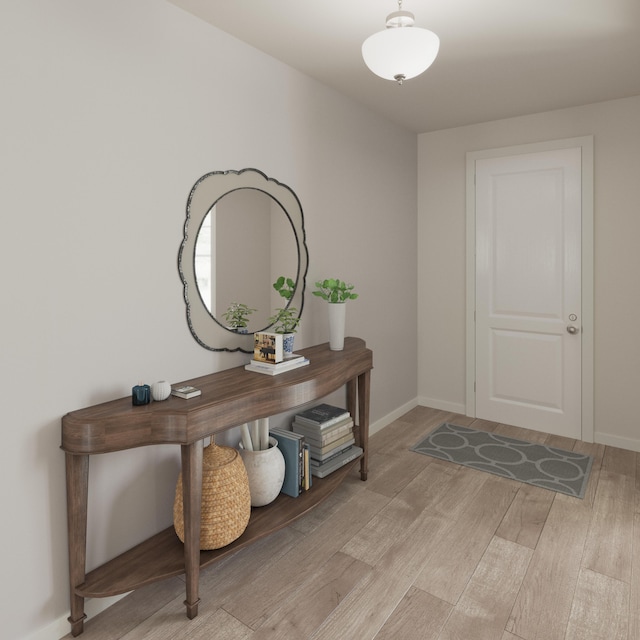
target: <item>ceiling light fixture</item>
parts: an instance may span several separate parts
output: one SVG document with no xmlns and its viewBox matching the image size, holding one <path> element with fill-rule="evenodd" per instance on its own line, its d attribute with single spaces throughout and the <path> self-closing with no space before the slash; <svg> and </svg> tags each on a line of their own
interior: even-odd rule
<svg viewBox="0 0 640 640">
<path fill-rule="evenodd" d="M 417 76 L 424 72 L 434 61 L 438 53 L 440 41 L 437 35 L 429 30 L 413 26 L 415 21 L 414 15 L 410 12 L 402 10 L 402 0 L 398 0 L 398 6 L 399 10 L 388 15 L 386 22 L 386 29 L 376 33 L 367 38 L 362 46 L 362 53 L 364 61 L 369 69 L 375 74 L 385 79 L 394 80 L 402 86 L 403 81 Z"/>
</svg>

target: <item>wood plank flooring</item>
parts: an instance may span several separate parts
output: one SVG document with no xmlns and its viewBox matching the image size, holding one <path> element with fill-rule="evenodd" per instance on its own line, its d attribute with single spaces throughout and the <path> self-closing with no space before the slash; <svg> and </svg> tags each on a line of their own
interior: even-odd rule
<svg viewBox="0 0 640 640">
<path fill-rule="evenodd" d="M 184 582 L 180 577 L 138 590 L 85 624 L 83 640 L 161 640 L 166 639 L 279 640 L 640 640 L 640 454 L 556 437 L 418 406 L 371 438 L 369 481 L 361 482 L 355 472 L 322 506 L 287 528 L 202 571 L 199 615 L 191 621 L 184 616 Z M 594 455 L 594 463 L 585 498 L 581 500 L 431 458 L 408 450 L 422 437 L 445 420 Z"/>
</svg>

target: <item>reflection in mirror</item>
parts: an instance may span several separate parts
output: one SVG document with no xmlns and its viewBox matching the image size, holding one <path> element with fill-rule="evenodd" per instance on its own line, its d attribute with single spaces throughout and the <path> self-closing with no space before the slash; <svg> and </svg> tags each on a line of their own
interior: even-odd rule
<svg viewBox="0 0 640 640">
<path fill-rule="evenodd" d="M 286 303 L 302 312 L 308 260 L 302 209 L 295 193 L 288 187 L 254 169 L 245 169 L 241 171 L 215 172 L 202 176 L 193 187 L 188 198 L 184 236 L 178 256 L 178 266 L 184 289 L 188 325 L 197 342 L 209 350 L 241 351 L 252 354 L 252 332 L 268 329 L 268 319 L 285 302 L 271 286 L 279 276 L 291 277 L 296 282 L 294 296 Z M 241 303 L 257 310 L 250 315 L 246 335 L 228 329 L 224 314 L 231 303 Z"/>
<path fill-rule="evenodd" d="M 297 255 L 295 239 L 289 219 L 278 202 L 264 192 L 253 189 L 240 189 L 223 196 L 206 215 L 199 230 L 196 243 L 195 268 L 198 290 L 203 302 L 213 317 L 224 326 L 229 326 L 222 314 L 234 302 L 242 303 L 255 310 L 249 317 L 247 331 L 251 333 L 266 328 L 277 307 L 281 306 L 281 300 L 271 285 L 281 273 L 294 274 L 297 270 Z"/>
</svg>

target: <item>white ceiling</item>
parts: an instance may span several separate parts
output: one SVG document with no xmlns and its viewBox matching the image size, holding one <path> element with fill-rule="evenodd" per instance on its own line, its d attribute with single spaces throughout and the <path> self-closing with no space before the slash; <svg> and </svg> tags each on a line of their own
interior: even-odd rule
<svg viewBox="0 0 640 640">
<path fill-rule="evenodd" d="M 361 56 L 361 43 L 371 34 L 383 29 L 387 14 L 398 9 L 396 0 L 169 0 L 173 3 L 224 31 L 353 98 L 378 113 L 418 133 L 624 97 L 640 95 L 640 0 L 404 0 L 403 9 L 414 13 L 417 26 L 433 30 L 440 38 L 440 52 L 434 64 L 422 75 L 401 85 L 375 77 L 365 66 Z"/>
</svg>

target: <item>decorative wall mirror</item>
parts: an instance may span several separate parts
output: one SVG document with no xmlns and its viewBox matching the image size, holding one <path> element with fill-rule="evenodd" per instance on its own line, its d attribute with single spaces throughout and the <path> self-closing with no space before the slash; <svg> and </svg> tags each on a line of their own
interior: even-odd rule
<svg viewBox="0 0 640 640">
<path fill-rule="evenodd" d="M 212 351 L 238 351 L 252 353 L 254 331 L 268 330 L 270 318 L 278 308 L 291 307 L 302 313 L 308 260 L 303 214 L 299 200 L 290 188 L 255 169 L 246 169 L 239 171 L 212 172 L 204 175 L 195 183 L 188 197 L 184 235 L 178 254 L 178 268 L 183 285 L 187 320 L 191 333 L 200 345 Z M 254 310 L 249 316 L 245 334 L 231 329 L 223 315 L 232 303 L 244 304 Z M 281 275 L 295 281 L 295 291 L 290 301 L 282 297 L 271 286 Z"/>
</svg>

